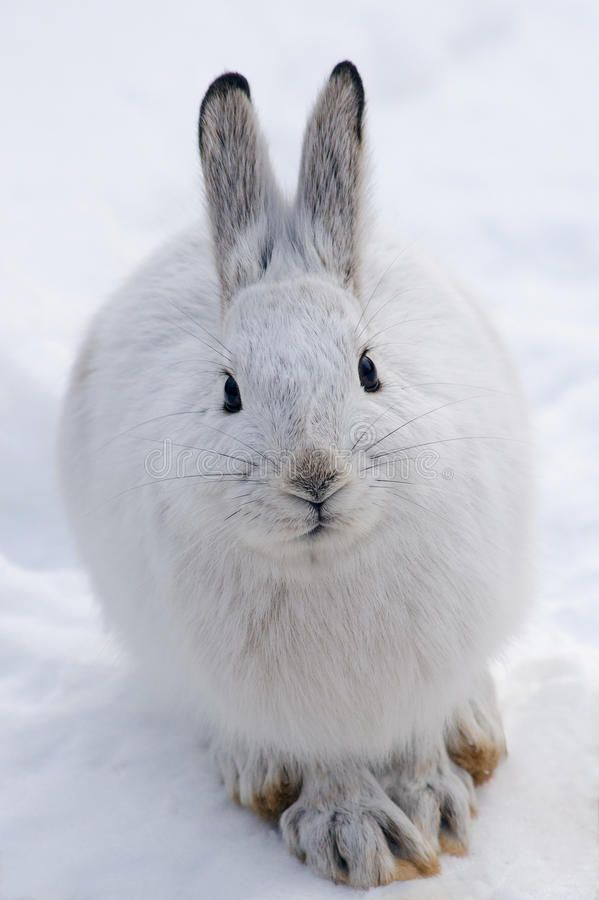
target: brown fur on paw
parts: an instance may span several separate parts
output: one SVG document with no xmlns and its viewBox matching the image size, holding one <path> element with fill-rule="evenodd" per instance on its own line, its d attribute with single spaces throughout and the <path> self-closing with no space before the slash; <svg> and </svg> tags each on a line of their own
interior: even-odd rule
<svg viewBox="0 0 599 900">
<path fill-rule="evenodd" d="M 439 836 L 439 844 L 441 852 L 454 856 L 462 857 L 468 854 L 468 849 L 466 845 L 450 832 L 442 829 Z"/>
<path fill-rule="evenodd" d="M 252 795 L 249 804 L 250 808 L 259 816 L 268 822 L 277 822 L 283 812 L 297 800 L 301 787 L 301 783 L 291 779 L 283 770 L 280 780 L 275 782 L 265 783 L 260 791 Z"/>
<path fill-rule="evenodd" d="M 427 863 L 415 863 L 409 860 L 403 859 L 398 859 L 396 863 L 394 877 L 394 881 L 405 881 L 418 878 L 431 877 L 440 873 L 441 869 L 437 856 L 431 858 Z"/>
<path fill-rule="evenodd" d="M 470 775 L 475 785 L 479 786 L 491 778 L 498 764 L 506 755 L 505 737 L 496 698 L 494 685 L 491 676 L 487 673 L 474 687 L 473 694 L 469 700 L 456 709 L 447 726 L 446 737 L 446 744 L 450 757 L 457 766 Z"/>
<path fill-rule="evenodd" d="M 482 784 L 491 778 L 497 766 L 506 753 L 504 746 L 485 740 L 477 742 L 468 739 L 464 734 L 460 733 L 456 741 L 448 747 L 449 754 L 454 763 L 470 774 L 476 787 Z"/>
<path fill-rule="evenodd" d="M 421 878 L 432 877 L 439 874 L 441 870 L 440 864 L 437 857 L 433 857 L 426 865 L 418 865 L 411 861 L 406 859 L 397 859 L 395 863 L 395 867 L 392 873 L 387 875 L 381 874 L 377 883 L 370 886 L 373 887 L 383 887 L 398 881 L 408 881 Z M 350 885 L 350 879 L 345 875 L 339 872 L 333 880 L 337 884 Z M 301 861 L 306 862 L 305 858 Z"/>
</svg>

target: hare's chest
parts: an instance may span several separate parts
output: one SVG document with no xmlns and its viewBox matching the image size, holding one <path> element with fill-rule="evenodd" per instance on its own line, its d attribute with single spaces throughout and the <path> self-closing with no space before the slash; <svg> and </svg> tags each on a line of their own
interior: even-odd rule
<svg viewBox="0 0 599 900">
<path fill-rule="evenodd" d="M 210 678 L 212 691 L 218 698 L 219 718 L 231 728 L 270 744 L 291 742 L 298 746 L 309 737 L 311 744 L 325 750 L 340 746 L 360 752 L 376 734 L 383 753 L 393 744 L 398 723 L 405 720 L 413 704 L 414 694 L 422 680 L 414 644 L 389 612 L 371 615 L 374 604 L 365 609 L 341 596 L 334 600 L 316 592 L 310 597 L 287 594 L 240 609 L 236 624 L 225 638 L 221 630 L 210 639 L 209 646 L 226 644 L 227 652 L 214 657 Z"/>
<path fill-rule="evenodd" d="M 340 691 L 360 693 L 372 678 L 400 681 L 401 659 L 405 660 L 412 653 L 406 620 L 398 612 L 397 603 L 391 604 L 384 596 L 373 595 L 372 587 L 367 594 L 365 585 L 340 583 L 336 592 L 326 591 L 316 586 L 295 591 L 288 588 L 263 599 L 258 603 L 249 597 L 247 607 L 240 613 L 231 646 L 236 651 L 232 666 L 239 679 L 256 678 L 275 694 L 281 685 L 295 685 L 304 691 L 313 690 L 321 700 Z"/>
</svg>

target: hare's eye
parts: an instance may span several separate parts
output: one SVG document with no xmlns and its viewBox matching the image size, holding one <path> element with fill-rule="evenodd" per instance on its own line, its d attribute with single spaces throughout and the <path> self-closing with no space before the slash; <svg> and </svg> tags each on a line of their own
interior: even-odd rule
<svg viewBox="0 0 599 900">
<path fill-rule="evenodd" d="M 365 391 L 370 392 L 376 392 L 380 387 L 380 383 L 376 367 L 373 361 L 365 353 L 360 359 L 358 367 L 360 382 Z"/>
<path fill-rule="evenodd" d="M 224 386 L 224 408 L 227 412 L 234 413 L 240 411 L 242 407 L 241 397 L 238 385 L 233 376 L 229 375 Z"/>
</svg>

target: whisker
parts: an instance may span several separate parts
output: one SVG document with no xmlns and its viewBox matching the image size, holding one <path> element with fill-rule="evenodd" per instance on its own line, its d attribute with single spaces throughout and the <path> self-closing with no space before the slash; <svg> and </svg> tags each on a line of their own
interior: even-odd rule
<svg viewBox="0 0 599 900">
<path fill-rule="evenodd" d="M 256 453 L 268 463 L 274 466 L 276 472 L 280 475 L 281 468 L 275 464 L 276 463 L 264 453 L 257 448 L 246 442 L 234 435 L 222 429 L 217 428 L 216 426 L 212 426 L 205 422 L 204 421 L 203 426 L 222 434 L 227 437 L 232 437 L 248 449 L 255 453 Z"/>
<path fill-rule="evenodd" d="M 449 525 L 455 530 L 455 522 L 443 516 L 435 510 L 433 510 L 415 501 L 411 498 L 406 497 L 400 493 L 394 488 L 388 488 L 384 485 L 381 485 L 381 489 L 388 490 L 404 502 L 419 508 L 430 515 L 432 515 Z M 507 554 L 509 551 L 483 535 L 477 535 L 491 546 L 500 551 Z M 376 488 L 379 486 L 370 484 L 369 487 Z"/>
<path fill-rule="evenodd" d="M 137 484 L 123 490 L 107 498 L 85 512 L 85 517 L 90 517 L 107 505 L 113 501 L 134 491 L 147 487 L 167 482 L 178 481 L 189 479 L 199 479 L 199 484 L 216 484 L 224 482 L 231 483 L 238 483 L 267 484 L 267 480 L 255 478 L 251 478 L 245 473 L 209 473 L 203 474 L 193 473 L 189 473 L 163 478 L 155 478 L 149 481 Z"/>
<path fill-rule="evenodd" d="M 416 322 L 446 320 L 450 317 L 444 316 L 428 316 L 426 317 L 419 317 L 403 320 L 387 326 L 372 335 L 369 336 L 369 341 L 373 340 L 381 334 L 385 334 L 390 330 L 394 328 Z"/>
<path fill-rule="evenodd" d="M 493 388 L 486 386 L 477 385 L 466 383 L 462 383 L 443 381 L 436 382 L 430 382 L 416 383 L 399 388 L 399 390 L 405 390 L 413 388 L 431 386 L 446 386 L 465 387 L 478 390 L 482 390 L 493 393 L 496 393 L 508 396 L 515 396 L 514 392 L 510 392 Z"/>
<path fill-rule="evenodd" d="M 202 338 L 180 324 L 173 319 L 168 319 L 169 323 L 173 325 L 183 332 L 192 337 L 216 353 L 223 358 L 228 365 L 231 361 L 230 358 L 214 347 Z"/>
<path fill-rule="evenodd" d="M 447 382 L 442 381 L 438 382 L 432 382 L 414 383 L 409 385 L 397 386 L 391 385 L 391 387 L 395 387 L 397 391 L 405 391 L 423 387 L 444 386 L 466 387 L 471 389 L 482 390 L 492 393 L 496 393 L 508 396 L 516 396 L 511 392 L 503 391 L 483 386 L 465 383 Z M 375 419 L 368 423 L 367 428 L 372 428 L 385 415 L 389 412 L 398 408 L 398 403 L 393 403 L 380 413 Z M 353 452 L 367 430 L 366 427 L 360 434 L 354 443 L 350 452 Z"/>
<path fill-rule="evenodd" d="M 368 349 L 377 351 L 382 348 L 391 347 L 393 348 L 406 347 L 414 348 L 414 340 L 393 340 L 395 341 L 371 342 L 368 343 Z"/>
<path fill-rule="evenodd" d="M 438 513 L 436 511 L 422 505 L 410 498 L 404 497 L 394 489 L 386 488 L 383 484 L 382 489 L 390 490 L 394 494 L 404 501 L 413 505 L 432 515 L 434 515 L 449 525 L 454 525 L 455 523 Z M 369 487 L 376 488 L 378 485 L 369 485 Z"/>
<path fill-rule="evenodd" d="M 184 309 L 180 307 L 170 298 L 169 301 L 181 314 L 186 316 L 190 321 L 200 328 L 213 340 L 225 350 L 230 357 L 232 357 L 232 353 L 228 347 L 217 337 L 210 332 L 203 324 Z"/>
<path fill-rule="evenodd" d="M 418 443 L 401 448 L 397 448 L 377 454 L 372 457 L 375 461 L 384 457 L 388 457 L 396 453 L 402 453 L 408 450 L 429 446 L 465 440 L 495 440 L 511 442 L 528 445 L 529 441 L 509 437 L 493 435 L 476 435 L 474 436 L 458 436 L 449 438 Z M 380 465 L 377 461 L 373 465 L 360 470 L 363 472 L 370 471 Z"/>
<path fill-rule="evenodd" d="M 407 246 L 406 244 L 393 259 L 391 263 L 385 269 L 376 283 L 374 288 L 356 324 L 355 329 L 356 333 L 361 321 L 375 295 L 384 279 L 394 266 L 402 255 L 406 252 Z"/>
<path fill-rule="evenodd" d="M 249 500 L 244 503 L 240 504 L 239 508 L 232 513 L 226 516 L 223 521 L 227 521 L 241 512 L 243 508 L 256 502 L 261 498 L 257 497 Z"/>
<path fill-rule="evenodd" d="M 387 463 L 391 465 L 396 462 L 419 461 L 419 456 L 414 457 L 408 456 L 403 456 L 398 460 L 387 460 L 383 462 L 378 463 L 376 467 L 382 470 L 382 467 Z M 364 472 L 369 471 L 376 466 L 370 466 L 359 470 L 360 475 Z"/>
<path fill-rule="evenodd" d="M 143 436 L 131 435 L 132 439 L 151 442 L 163 445 L 167 440 L 170 446 L 185 449 L 193 450 L 199 452 L 212 453 L 218 456 L 241 462 L 254 468 L 256 467 L 257 463 L 251 460 L 225 453 L 214 448 L 205 448 L 187 444 L 180 443 L 173 441 L 169 438 L 163 439 L 152 438 L 147 436 Z"/>
<path fill-rule="evenodd" d="M 414 288 L 404 287 L 392 293 L 392 295 L 383 303 L 382 303 L 362 327 L 358 335 L 358 339 L 379 314 L 391 303 L 408 294 L 415 292 L 418 289 Z"/>
<path fill-rule="evenodd" d="M 153 417 L 135 425 L 119 433 L 98 447 L 96 451 L 97 453 L 118 439 L 128 435 L 136 429 L 154 422 L 185 415 L 204 415 L 209 409 L 204 409 L 180 411 Z M 268 463 L 274 465 L 274 461 L 268 457 L 260 450 L 247 443 L 233 434 L 203 421 L 202 427 L 208 428 L 227 437 L 231 437 L 240 444 L 263 458 Z M 274 468 L 280 474 L 280 469 Z"/>
<path fill-rule="evenodd" d="M 387 484 L 404 484 L 409 486 L 428 487 L 434 487 L 433 483 L 413 482 L 408 481 L 401 479 L 394 479 L 374 478 L 373 480 L 378 483 Z"/>
<path fill-rule="evenodd" d="M 242 499 L 249 496 L 253 496 L 251 491 L 247 491 L 247 492 L 239 494 L 237 494 L 233 497 L 229 498 L 225 498 L 232 501 Z M 258 482 L 261 483 L 263 482 Z"/>
<path fill-rule="evenodd" d="M 214 366 L 216 362 L 215 359 L 201 358 L 197 356 L 182 356 L 178 355 L 176 362 L 185 362 L 204 363 L 209 364 L 213 367 L 211 369 L 201 370 L 197 370 L 203 374 L 207 374 L 209 373 L 214 374 L 215 370 Z"/>
<path fill-rule="evenodd" d="M 139 489 L 150 486 L 175 481 L 181 481 L 189 479 L 208 479 L 217 478 L 221 481 L 246 482 L 250 480 L 255 483 L 258 483 L 253 479 L 249 479 L 246 473 L 229 473 L 217 472 L 215 473 L 192 473 L 182 474 L 160 478 L 155 478 L 149 481 L 143 482 L 125 489 L 112 496 L 109 500 L 113 500 Z"/>
<path fill-rule="evenodd" d="M 366 450 L 367 453 L 373 448 L 389 437 L 416 421 L 428 416 L 447 407 L 483 397 L 485 395 L 476 395 L 455 400 L 449 401 L 439 406 L 418 415 L 404 422 L 371 444 Z"/>
</svg>

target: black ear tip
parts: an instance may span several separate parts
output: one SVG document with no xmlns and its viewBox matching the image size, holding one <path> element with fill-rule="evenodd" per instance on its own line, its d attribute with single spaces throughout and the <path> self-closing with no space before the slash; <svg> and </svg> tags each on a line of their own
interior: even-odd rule
<svg viewBox="0 0 599 900">
<path fill-rule="evenodd" d="M 205 114 L 208 104 L 219 97 L 221 98 L 235 90 L 240 91 L 251 101 L 251 97 L 249 83 L 245 77 L 238 73 L 228 72 L 220 76 L 211 83 L 202 101 L 199 118 L 199 134 L 200 148 L 202 144 L 202 133 L 204 124 Z"/>
<path fill-rule="evenodd" d="M 208 101 L 218 95 L 223 96 L 233 90 L 241 90 L 250 100 L 251 98 L 249 83 L 246 78 L 241 74 L 234 72 L 227 72 L 215 79 L 210 85 L 206 93 L 202 102 L 202 107 L 204 107 Z"/>
<path fill-rule="evenodd" d="M 357 68 L 351 61 L 345 60 L 337 64 L 332 71 L 330 77 L 331 79 L 342 78 L 346 78 L 350 79 L 358 95 L 363 99 L 364 97 L 364 89 L 362 80 Z"/>
<path fill-rule="evenodd" d="M 363 118 L 365 105 L 365 94 L 362 80 L 357 68 L 351 61 L 346 60 L 337 64 L 332 71 L 330 78 L 330 82 L 341 80 L 348 82 L 351 84 L 355 93 L 357 105 L 356 110 L 356 128 L 358 140 L 362 139 Z"/>
</svg>

